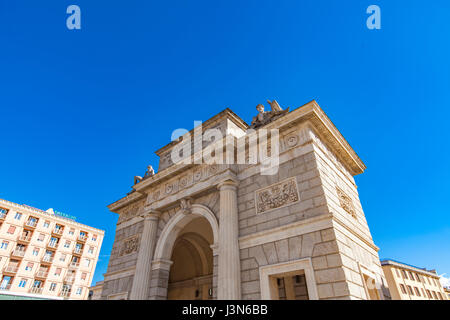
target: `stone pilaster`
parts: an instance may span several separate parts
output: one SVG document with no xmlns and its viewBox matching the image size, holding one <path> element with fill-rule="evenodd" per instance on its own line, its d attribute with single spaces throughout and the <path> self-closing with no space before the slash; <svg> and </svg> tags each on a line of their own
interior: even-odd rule
<svg viewBox="0 0 450 320">
<path fill-rule="evenodd" d="M 226 180 L 218 184 L 220 192 L 220 205 L 219 228 L 219 246 L 218 269 L 218 279 L 217 298 L 220 300 L 236 300 L 241 298 L 240 269 L 240 261 L 238 235 L 239 237 L 238 220 L 237 189 L 237 183 L 232 180 Z"/>
<path fill-rule="evenodd" d="M 144 226 L 141 238 L 139 252 L 136 267 L 132 288 L 130 295 L 130 300 L 144 300 L 148 299 L 151 276 L 151 265 L 153 258 L 154 248 L 156 244 L 157 229 L 158 223 L 158 212 L 154 211 L 150 211 L 143 214 L 144 222 Z"/>
</svg>

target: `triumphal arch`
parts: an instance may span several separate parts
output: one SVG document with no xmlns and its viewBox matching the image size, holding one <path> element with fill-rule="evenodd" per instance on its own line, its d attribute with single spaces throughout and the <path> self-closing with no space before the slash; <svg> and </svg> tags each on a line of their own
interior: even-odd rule
<svg viewBox="0 0 450 320">
<path fill-rule="evenodd" d="M 144 176 L 135 176 L 133 188 L 127 195 L 108 206 L 111 211 L 119 215 L 113 247 L 102 291 L 102 299 L 380 299 L 387 299 L 389 295 L 377 252 L 359 198 L 354 176 L 363 173 L 365 165 L 316 102 L 312 101 L 296 109 L 283 108 L 275 101 L 268 101 L 270 109 L 257 105 L 257 113 L 249 125 L 228 108 L 181 135 L 156 152 L 160 160 L 157 174 L 150 165 Z"/>
</svg>

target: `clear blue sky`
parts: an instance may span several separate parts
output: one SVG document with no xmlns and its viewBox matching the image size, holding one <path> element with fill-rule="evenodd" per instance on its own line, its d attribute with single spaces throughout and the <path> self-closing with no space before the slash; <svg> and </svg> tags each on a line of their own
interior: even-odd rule
<svg viewBox="0 0 450 320">
<path fill-rule="evenodd" d="M 194 120 L 204 120 L 229 107 L 249 123 L 256 112 L 255 106 L 267 99 L 276 99 L 284 107 L 297 107 L 313 99 L 317 101 L 367 165 L 367 171 L 356 178 L 362 203 L 375 242 L 380 248 L 380 258 L 388 257 L 450 274 L 449 162 L 450 50 L 450 2 L 446 0 L 420 1 L 210 1 L 62 1 L 0 1 L 0 119 L 1 123 L 0 198 L 45 209 L 51 207 L 78 217 L 78 221 L 107 231 L 94 281 L 101 280 L 106 270 L 114 237 L 117 216 L 105 207 L 130 191 L 134 175 L 143 175 L 148 164 L 158 165 L 155 150 L 169 142 L 172 131 L 177 128 L 192 129 Z M 82 14 L 82 30 L 72 32 L 66 28 L 66 7 L 71 4 L 79 4 Z M 381 6 L 382 30 L 366 29 L 366 9 L 371 3 Z"/>
</svg>

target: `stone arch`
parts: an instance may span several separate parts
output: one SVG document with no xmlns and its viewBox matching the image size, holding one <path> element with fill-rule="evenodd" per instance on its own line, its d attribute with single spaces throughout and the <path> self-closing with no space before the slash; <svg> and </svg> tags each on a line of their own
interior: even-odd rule
<svg viewBox="0 0 450 320">
<path fill-rule="evenodd" d="M 191 212 L 187 214 L 184 213 L 180 210 L 169 220 L 162 230 L 155 249 L 154 259 L 155 261 L 162 260 L 170 260 L 172 249 L 180 231 L 190 222 L 195 218 L 202 217 L 208 221 L 212 229 L 214 241 L 214 246 L 218 245 L 219 228 L 217 220 L 213 212 L 206 206 L 198 204 L 193 204 L 191 208 Z"/>
</svg>

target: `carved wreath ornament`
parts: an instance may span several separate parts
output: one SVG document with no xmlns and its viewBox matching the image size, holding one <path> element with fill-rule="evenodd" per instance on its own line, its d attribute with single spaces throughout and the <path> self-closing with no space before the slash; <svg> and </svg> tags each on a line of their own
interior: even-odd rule
<svg viewBox="0 0 450 320">
<path fill-rule="evenodd" d="M 256 192 L 256 201 L 257 213 L 262 213 L 274 209 L 286 206 L 299 201 L 299 196 L 296 182 L 294 177 L 290 179 L 282 182 L 281 182 Z"/>
<path fill-rule="evenodd" d="M 134 236 L 130 238 L 125 240 L 123 244 L 122 251 L 121 249 L 120 256 L 121 256 L 133 253 L 133 252 L 137 251 L 139 244 L 139 238 L 138 236 Z"/>
</svg>

